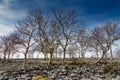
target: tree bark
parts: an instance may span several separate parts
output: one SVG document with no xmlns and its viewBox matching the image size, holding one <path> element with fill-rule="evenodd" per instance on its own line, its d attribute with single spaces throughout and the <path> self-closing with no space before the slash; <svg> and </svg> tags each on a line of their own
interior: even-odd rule
<svg viewBox="0 0 120 80">
<path fill-rule="evenodd" d="M 50 56 L 48 65 L 52 64 L 52 62 L 53 52 L 50 52 Z"/>
<path fill-rule="evenodd" d="M 85 63 L 85 54 L 84 53 L 80 54 L 82 55 L 82 61 L 81 59 L 82 63 Z"/>
<path fill-rule="evenodd" d="M 55 58 L 57 59 L 58 57 L 58 53 L 56 52 Z"/>
<path fill-rule="evenodd" d="M 96 48 L 96 59 L 98 59 L 98 48 Z"/>
<path fill-rule="evenodd" d="M 52 64 L 52 61 L 54 48 L 49 48 L 50 52 L 50 56 L 48 65 Z"/>
<path fill-rule="evenodd" d="M 86 52 L 83 46 L 81 46 L 81 53 L 82 59 L 82 63 L 85 63 L 85 52 Z"/>
<path fill-rule="evenodd" d="M 103 58 L 105 56 L 106 52 L 103 51 L 102 57 L 98 59 L 95 63 L 99 63 Z"/>
<path fill-rule="evenodd" d="M 4 52 L 3 62 L 6 61 L 6 52 Z"/>
<path fill-rule="evenodd" d="M 66 54 L 66 48 L 65 46 L 64 51 L 62 63 L 62 65 L 64 65 Z"/>
<path fill-rule="evenodd" d="M 44 60 L 48 59 L 47 58 L 46 55 L 47 57 L 47 53 L 44 53 Z"/>
<path fill-rule="evenodd" d="M 81 55 L 79 51 L 79 60 L 81 57 L 80 55 Z"/>
<path fill-rule="evenodd" d="M 112 50 L 112 46 L 110 44 L 110 51 L 111 59 L 111 63 L 113 63 L 113 55 Z"/>
<path fill-rule="evenodd" d="M 27 56 L 29 48 L 28 46 L 27 48 L 24 55 L 24 61 L 22 67 L 22 69 L 25 69 L 26 68 Z"/>
<path fill-rule="evenodd" d="M 10 53 L 9 51 L 7 60 L 11 59 L 10 58 Z"/>
</svg>

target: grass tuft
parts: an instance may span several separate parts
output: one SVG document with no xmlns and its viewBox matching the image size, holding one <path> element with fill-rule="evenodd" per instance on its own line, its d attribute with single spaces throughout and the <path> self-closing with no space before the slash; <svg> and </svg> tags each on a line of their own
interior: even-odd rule
<svg viewBox="0 0 120 80">
<path fill-rule="evenodd" d="M 48 78 L 42 78 L 44 77 L 37 75 L 39 76 L 34 76 L 32 80 L 48 80 Z"/>
</svg>

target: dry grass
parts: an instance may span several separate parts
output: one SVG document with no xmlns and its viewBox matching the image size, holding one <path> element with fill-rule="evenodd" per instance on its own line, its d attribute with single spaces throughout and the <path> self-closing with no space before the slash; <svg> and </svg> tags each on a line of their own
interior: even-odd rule
<svg viewBox="0 0 120 80">
<path fill-rule="evenodd" d="M 41 76 L 37 75 L 38 76 L 34 76 L 32 80 L 48 80 L 48 78 L 45 78 Z"/>
</svg>

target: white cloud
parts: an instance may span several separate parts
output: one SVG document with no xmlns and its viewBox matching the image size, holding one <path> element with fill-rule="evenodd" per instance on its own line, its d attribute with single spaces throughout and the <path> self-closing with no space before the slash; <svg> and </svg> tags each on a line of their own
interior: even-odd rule
<svg viewBox="0 0 120 80">
<path fill-rule="evenodd" d="M 18 0 L 2 0 L 0 3 L 0 18 L 1 16 L 0 21 L 0 35 L 5 35 L 10 33 L 11 32 L 12 32 L 14 27 L 10 25 L 15 25 L 15 21 L 16 22 L 23 17 L 21 16 L 24 16 L 26 14 L 20 10 L 18 11 L 17 11 L 11 8 L 11 6 L 16 6 L 18 5 L 14 4 L 11 3 Z"/>
<path fill-rule="evenodd" d="M 9 2 L 13 1 L 15 0 L 3 0 L 4 3 L 9 4 Z"/>
<path fill-rule="evenodd" d="M 10 3 L 9 5 L 10 1 L 8 0 L 3 0 L 3 1 L 0 5 L 0 15 L 6 17 L 10 18 L 14 17 L 13 13 L 9 8 Z"/>
<path fill-rule="evenodd" d="M 6 19 L 11 19 L 12 20 L 12 19 L 16 19 L 20 17 L 23 16 L 23 12 L 22 11 L 16 11 L 10 8 L 10 6 L 14 5 L 12 3 L 13 1 L 16 1 L 16 0 L 4 0 L 0 3 L 0 16 L 4 17 L 4 18 L 6 18 Z M 17 4 L 16 7 L 17 7 Z M 15 4 L 14 4 L 15 5 Z"/>
<path fill-rule="evenodd" d="M 15 30 L 11 27 L 1 24 L 0 25 L 0 36 L 3 35 L 7 35 L 13 31 Z"/>
</svg>

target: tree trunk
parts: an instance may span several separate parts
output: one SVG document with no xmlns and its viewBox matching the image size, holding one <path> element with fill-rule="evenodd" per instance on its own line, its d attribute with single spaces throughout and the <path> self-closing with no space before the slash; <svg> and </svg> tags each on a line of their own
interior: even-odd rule
<svg viewBox="0 0 120 80">
<path fill-rule="evenodd" d="M 81 46 L 81 53 L 82 59 L 82 63 L 85 63 L 85 52 L 86 52 L 84 48 L 84 47 Z"/>
<path fill-rule="evenodd" d="M 64 51 L 62 63 L 62 65 L 64 65 L 66 54 L 66 48 L 65 46 Z"/>
<path fill-rule="evenodd" d="M 46 60 L 50 59 L 49 58 L 48 53 L 46 53 Z"/>
<path fill-rule="evenodd" d="M 47 57 L 47 53 L 44 53 L 44 60 L 48 59 L 47 58 L 46 55 Z"/>
<path fill-rule="evenodd" d="M 10 58 L 10 53 L 9 51 L 7 60 L 11 59 Z"/>
<path fill-rule="evenodd" d="M 52 61 L 54 48 L 49 48 L 50 52 L 50 56 L 48 65 L 52 64 Z"/>
<path fill-rule="evenodd" d="M 24 61 L 22 67 L 23 70 L 24 68 L 25 70 L 26 66 L 27 54 L 25 54 Z"/>
<path fill-rule="evenodd" d="M 58 58 L 58 54 L 57 51 L 55 56 L 57 56 L 55 58 L 57 59 Z"/>
<path fill-rule="evenodd" d="M 96 59 L 98 59 L 98 48 L 96 48 Z"/>
<path fill-rule="evenodd" d="M 79 58 L 80 60 L 80 55 L 81 55 L 79 51 Z"/>
<path fill-rule="evenodd" d="M 3 62 L 6 61 L 6 52 L 4 52 Z"/>
<path fill-rule="evenodd" d="M 50 52 L 50 56 L 48 65 L 52 64 L 52 62 L 53 52 Z"/>
<path fill-rule="evenodd" d="M 24 55 L 24 61 L 22 67 L 24 70 L 26 68 L 27 56 L 29 48 L 29 46 L 26 50 L 25 54 Z"/>
<path fill-rule="evenodd" d="M 85 57 L 83 52 L 82 55 L 82 63 L 85 63 Z"/>
<path fill-rule="evenodd" d="M 113 63 L 113 57 L 112 50 L 112 46 L 110 44 L 110 51 L 111 59 L 111 63 Z"/>
<path fill-rule="evenodd" d="M 104 57 L 106 53 L 106 52 L 103 51 L 102 57 L 98 59 L 95 63 L 99 63 Z"/>
</svg>

